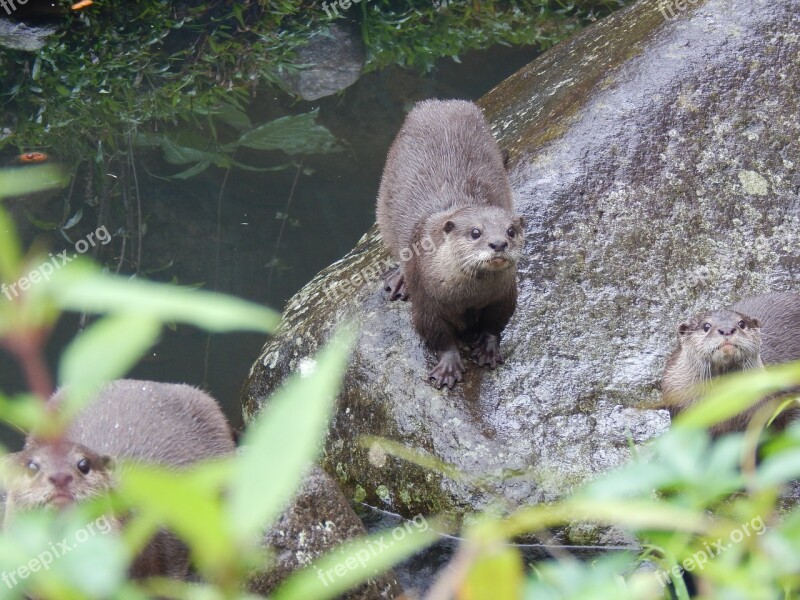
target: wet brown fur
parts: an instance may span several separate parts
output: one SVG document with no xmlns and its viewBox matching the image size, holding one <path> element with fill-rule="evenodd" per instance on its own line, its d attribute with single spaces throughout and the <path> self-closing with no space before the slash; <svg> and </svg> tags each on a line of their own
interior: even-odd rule
<svg viewBox="0 0 800 600">
<path fill-rule="evenodd" d="M 417 104 L 408 117 L 389 152 L 378 196 L 377 218 L 384 243 L 400 266 L 386 281 L 390 299 L 412 299 L 412 321 L 418 333 L 439 356 L 439 363 L 430 375 L 436 385 L 453 387 L 462 377 L 463 368 L 457 346 L 459 340 L 471 341 L 473 354 L 479 365 L 493 367 L 503 360 L 499 350 L 500 335 L 515 310 L 517 294 L 516 267 L 524 242 L 524 221 L 513 214 L 513 200 L 501 153 L 479 108 L 471 102 L 430 100 Z M 476 240 L 470 236 L 477 227 L 481 236 Z"/>
</svg>

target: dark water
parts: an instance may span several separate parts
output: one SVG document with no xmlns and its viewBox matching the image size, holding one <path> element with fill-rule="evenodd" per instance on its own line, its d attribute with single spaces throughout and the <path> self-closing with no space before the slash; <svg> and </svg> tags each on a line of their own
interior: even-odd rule
<svg viewBox="0 0 800 600">
<path fill-rule="evenodd" d="M 436 580 L 448 566 L 463 538 L 439 531 L 438 541 L 425 550 L 396 565 L 394 572 L 400 584 L 412 597 L 419 596 L 429 590 Z M 517 548 L 527 569 L 538 562 L 552 559 L 569 557 L 587 561 L 612 553 L 629 553 L 631 557 L 631 568 L 650 568 L 632 558 L 640 549 L 636 547 L 612 546 L 584 546 L 543 544 L 514 544 L 510 543 L 505 546 Z M 402 538 L 406 532 L 415 532 L 427 529 L 431 525 L 417 517 L 412 522 L 400 516 L 359 502 L 355 509 L 371 534 L 383 533 L 390 544 L 395 531 L 399 529 L 397 537 Z"/>
<path fill-rule="evenodd" d="M 160 150 L 139 149 L 141 197 L 146 231 L 142 244 L 143 263 L 154 279 L 190 284 L 202 283 L 205 289 L 215 289 L 281 310 L 286 301 L 320 270 L 345 254 L 374 222 L 374 204 L 386 152 L 407 111 L 416 101 L 432 97 L 476 99 L 536 56 L 534 48 L 499 48 L 463 55 L 461 65 L 445 58 L 429 76 L 395 68 L 366 75 L 342 94 L 313 102 L 295 101 L 281 94 L 256 96 L 247 113 L 256 125 L 286 114 L 299 114 L 319 107 L 319 120 L 343 141 L 347 151 L 337 154 L 305 156 L 301 173 L 295 168 L 267 174 L 236 170 L 228 174 L 215 167 L 188 181 L 166 181 L 147 174 L 168 175 L 181 170 L 162 161 Z M 199 385 L 210 391 L 222 403 L 234 426 L 241 426 L 239 391 L 264 341 L 262 334 L 237 333 L 208 337 L 204 332 L 180 325 L 175 331 L 165 331 L 162 340 L 132 372 L 131 377 Z M 64 316 L 50 342 L 49 364 L 56 365 L 60 352 L 79 329 L 77 316 Z M 23 390 L 23 382 L 8 356 L 0 353 L 0 390 L 7 393 Z M 239 152 L 235 159 L 262 167 L 287 161 L 285 155 Z M 13 448 L 20 439 L 6 432 L 0 437 Z M 282 221 L 275 216 L 287 212 L 290 219 L 281 232 Z"/>
</svg>

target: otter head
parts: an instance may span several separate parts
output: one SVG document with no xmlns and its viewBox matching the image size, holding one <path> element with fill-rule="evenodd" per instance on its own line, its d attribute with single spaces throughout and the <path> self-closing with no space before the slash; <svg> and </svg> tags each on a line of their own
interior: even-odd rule
<svg viewBox="0 0 800 600">
<path fill-rule="evenodd" d="M 761 343 L 760 322 L 756 319 L 737 312 L 726 310 L 718 310 L 702 314 L 681 324 L 678 329 L 681 349 L 706 368 L 710 377 L 729 372 L 758 368 L 762 365 L 760 357 Z"/>
<path fill-rule="evenodd" d="M 519 259 L 524 242 L 524 221 L 522 217 L 511 215 L 508 211 L 495 207 L 479 207 L 471 206 L 456 210 L 438 218 L 440 233 L 444 243 L 452 248 L 460 270 L 467 273 L 504 271 L 515 267 Z"/>
<path fill-rule="evenodd" d="M 22 510 L 46 507 L 62 509 L 74 503 L 104 495 L 111 489 L 113 461 L 110 457 L 100 455 L 85 447 L 68 441 L 56 442 L 34 442 L 21 451 L 6 457 L 8 500 L 8 509 Z"/>
</svg>

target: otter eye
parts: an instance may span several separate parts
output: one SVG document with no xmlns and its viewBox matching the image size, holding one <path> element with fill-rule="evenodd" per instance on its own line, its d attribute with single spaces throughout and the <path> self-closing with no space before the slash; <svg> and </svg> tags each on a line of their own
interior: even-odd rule
<svg viewBox="0 0 800 600">
<path fill-rule="evenodd" d="M 480 229 L 476 228 L 472 229 L 471 234 L 472 239 L 477 239 L 481 237 L 481 233 Z"/>
<path fill-rule="evenodd" d="M 738 327 L 741 329 L 746 329 L 747 327 L 747 325 L 745 321 L 741 320 L 738 323 Z"/>
<path fill-rule="evenodd" d="M 37 474 L 40 468 L 38 464 L 33 460 L 31 460 L 26 464 L 27 473 L 29 476 L 33 476 Z"/>
<path fill-rule="evenodd" d="M 91 464 L 89 460 L 83 457 L 77 464 L 78 470 L 84 475 L 89 473 L 91 469 Z"/>
<path fill-rule="evenodd" d="M 711 329 L 711 324 L 709 323 L 704 323 L 703 328 L 704 331 L 707 332 Z"/>
<path fill-rule="evenodd" d="M 513 227 L 509 227 L 507 230 L 507 236 L 511 238 L 515 237 L 516 233 L 516 231 Z"/>
</svg>

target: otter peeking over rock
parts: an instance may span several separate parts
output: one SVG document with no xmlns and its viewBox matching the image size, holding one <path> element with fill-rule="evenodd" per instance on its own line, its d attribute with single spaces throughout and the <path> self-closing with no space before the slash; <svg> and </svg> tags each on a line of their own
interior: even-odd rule
<svg viewBox="0 0 800 600">
<path fill-rule="evenodd" d="M 232 432 L 216 401 L 203 391 L 187 385 L 128 380 L 119 380 L 105 385 L 74 419 L 60 441 L 44 441 L 29 435 L 22 450 L 5 458 L 16 466 L 6 483 L 7 493 L 5 516 L 6 525 L 18 511 L 47 507 L 62 509 L 72 504 L 107 494 L 115 485 L 113 466 L 116 460 L 184 469 L 201 460 L 228 456 L 235 453 Z M 134 578 L 164 576 L 183 579 L 188 575 L 189 561 L 187 547 L 168 531 L 159 531 L 130 566 L 130 575 Z M 125 516 L 109 515 L 108 519 L 116 532 L 124 525 Z M 57 407 L 64 397 L 64 390 L 59 390 L 47 402 Z"/>
<path fill-rule="evenodd" d="M 800 293 L 771 293 L 744 299 L 729 309 L 705 312 L 681 324 L 678 329 L 679 347 L 669 356 L 663 376 L 662 385 L 663 400 L 673 418 L 697 402 L 709 391 L 714 377 L 740 371 L 763 369 L 765 365 L 785 363 L 800 359 Z M 711 428 L 712 436 L 745 429 L 752 416 L 766 406 L 778 405 L 772 395 L 764 399 L 746 411 Z M 800 415 L 798 408 L 789 408 L 781 413 L 772 425 L 780 430 Z"/>
<path fill-rule="evenodd" d="M 381 237 L 399 266 L 387 278 L 385 288 L 391 300 L 412 300 L 412 322 L 420 336 L 438 354 L 438 363 L 428 376 L 436 386 L 453 388 L 463 377 L 464 368 L 458 348 L 459 340 L 467 342 L 478 365 L 493 368 L 503 361 L 499 346 L 501 334 L 515 310 L 517 294 L 516 268 L 524 242 L 524 220 L 513 213 L 512 193 L 504 167 L 504 159 L 479 108 L 471 102 L 428 100 L 417 104 L 410 113 L 389 151 L 379 191 L 376 211 Z"/>
</svg>

